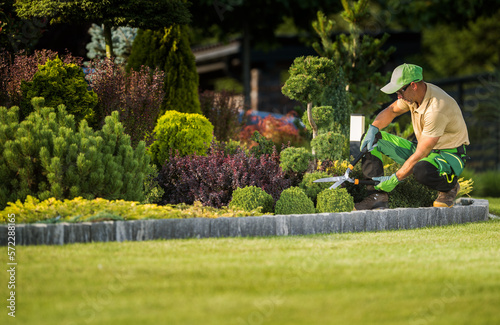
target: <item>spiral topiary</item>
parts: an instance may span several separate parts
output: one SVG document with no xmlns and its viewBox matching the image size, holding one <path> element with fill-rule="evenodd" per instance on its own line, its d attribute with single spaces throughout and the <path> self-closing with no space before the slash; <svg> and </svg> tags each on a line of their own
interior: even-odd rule
<svg viewBox="0 0 500 325">
<path fill-rule="evenodd" d="M 247 186 L 243 188 L 237 188 L 233 193 L 232 199 L 228 206 L 231 208 L 239 208 L 245 211 L 251 211 L 256 209 L 260 207 L 262 208 L 261 213 L 272 213 L 273 209 L 274 201 L 271 195 L 267 193 L 262 189 L 258 187 L 254 186 Z"/>
<path fill-rule="evenodd" d="M 335 189 L 326 189 L 319 193 L 317 199 L 317 213 L 334 212 L 351 212 L 354 208 L 354 202 L 353 197 L 349 194 L 345 188 Z"/>
<path fill-rule="evenodd" d="M 281 194 L 280 199 L 276 202 L 275 211 L 276 214 L 286 215 L 291 214 L 311 214 L 316 212 L 315 210 L 313 202 L 300 187 L 291 187 L 284 190 Z"/>
</svg>

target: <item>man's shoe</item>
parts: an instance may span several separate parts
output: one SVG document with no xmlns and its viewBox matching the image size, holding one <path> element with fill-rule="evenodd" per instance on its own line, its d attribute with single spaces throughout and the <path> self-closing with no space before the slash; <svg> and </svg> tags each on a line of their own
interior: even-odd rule
<svg viewBox="0 0 500 325">
<path fill-rule="evenodd" d="M 454 204 L 454 202 L 458 193 L 460 189 L 459 183 L 457 182 L 454 188 L 451 190 L 447 192 L 439 192 L 437 199 L 433 202 L 433 206 L 436 207 L 452 207 Z"/>
<path fill-rule="evenodd" d="M 388 193 L 382 191 L 378 191 L 378 192 L 373 193 L 364 198 L 361 202 L 355 204 L 355 210 L 365 210 L 382 209 L 386 209 L 389 207 L 388 200 Z"/>
</svg>

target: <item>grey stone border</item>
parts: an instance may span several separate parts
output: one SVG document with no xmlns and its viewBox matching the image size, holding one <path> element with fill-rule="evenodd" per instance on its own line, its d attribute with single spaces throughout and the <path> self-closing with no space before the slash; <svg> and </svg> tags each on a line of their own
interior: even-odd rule
<svg viewBox="0 0 500 325">
<path fill-rule="evenodd" d="M 161 239 L 224 237 L 286 236 L 301 235 L 408 229 L 474 222 L 487 221 L 489 216 L 489 204 L 487 200 L 475 199 L 467 199 L 451 208 L 404 208 L 370 211 L 355 211 L 347 213 L 330 213 L 299 215 L 283 215 L 210 219 L 206 218 L 115 221 L 72 223 L 40 224 L 20 224 L 16 225 L 15 233 L 16 245 L 60 245 L 74 243 L 138 241 Z M 7 225 L 0 225 L 0 246 L 7 246 Z"/>
</svg>

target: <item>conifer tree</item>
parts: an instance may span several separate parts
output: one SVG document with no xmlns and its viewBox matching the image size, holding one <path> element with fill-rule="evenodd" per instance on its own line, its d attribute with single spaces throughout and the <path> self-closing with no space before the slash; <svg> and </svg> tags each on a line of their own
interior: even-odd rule
<svg viewBox="0 0 500 325">
<path fill-rule="evenodd" d="M 106 118 L 106 123 L 100 131 L 93 131 L 83 119 L 78 128 L 73 115 L 67 113 L 63 104 L 57 108 L 45 107 L 44 98 L 34 98 L 32 102 L 35 109 L 24 121 L 19 122 L 19 110 L 16 106 L 9 109 L 0 106 L 0 145 L 0 210 L 4 208 L 8 202 L 23 200 L 29 195 L 44 200 L 53 197 L 60 199 L 69 199 L 79 196 L 89 199 L 99 197 L 113 200 L 118 199 L 140 201 L 144 198 L 143 179 L 149 171 L 149 158 L 143 141 L 134 150 L 116 112 Z"/>
<path fill-rule="evenodd" d="M 346 88 L 349 93 L 354 113 L 371 114 L 377 110 L 380 104 L 388 102 L 391 98 L 379 90 L 390 78 L 390 72 L 384 75 L 377 71 L 387 62 L 389 55 L 396 49 L 392 48 L 385 51 L 381 49 L 389 37 L 386 33 L 382 38 L 378 39 L 366 34 L 362 35 L 362 27 L 368 16 L 368 0 L 360 0 L 353 3 L 347 0 L 342 0 L 344 11 L 342 15 L 349 25 L 349 34 L 339 34 L 333 43 L 331 37 L 334 31 L 335 24 L 333 20 L 329 20 L 321 11 L 317 13 L 317 20 L 313 23 L 313 27 L 322 41 L 314 43 L 313 47 L 319 55 L 329 58 L 344 69 L 347 84 Z"/>
<path fill-rule="evenodd" d="M 157 30 L 139 30 L 138 34 L 135 39 L 129 59 L 127 67 L 137 70 L 141 65 L 145 65 L 154 68 L 158 67 L 165 72 L 164 86 L 165 94 L 160 116 L 168 110 L 175 110 L 186 113 L 196 113 L 201 114 L 201 109 L 198 94 L 199 77 L 196 69 L 195 58 L 190 48 L 189 39 L 188 26 L 182 25 L 174 25 L 170 27 Z"/>
</svg>

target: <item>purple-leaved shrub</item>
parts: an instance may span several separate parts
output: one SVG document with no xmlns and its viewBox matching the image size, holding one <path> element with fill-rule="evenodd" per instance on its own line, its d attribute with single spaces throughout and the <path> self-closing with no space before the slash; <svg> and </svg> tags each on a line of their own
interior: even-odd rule
<svg viewBox="0 0 500 325">
<path fill-rule="evenodd" d="M 90 67 L 90 72 L 87 77 L 90 85 L 99 98 L 98 107 L 95 109 L 99 125 L 100 126 L 104 123 L 104 119 L 114 111 L 119 111 L 121 123 L 124 125 L 126 133 L 130 135 L 133 146 L 143 139 L 148 144 L 152 143 L 151 135 L 157 120 L 164 94 L 163 85 L 164 72 L 158 69 L 153 70 L 146 66 L 142 66 L 139 71 L 131 70 L 128 74 L 125 70 L 123 66 L 115 63 L 109 59 L 100 60 L 96 59 L 91 62 Z"/>
<path fill-rule="evenodd" d="M 224 144 L 219 145 L 213 142 L 206 156 L 191 155 L 183 157 L 172 153 L 159 174 L 158 183 L 165 192 L 161 204 L 175 204 L 182 203 L 191 204 L 195 201 L 200 201 L 203 205 L 218 208 L 228 205 L 231 200 L 233 191 L 246 186 L 254 186 L 259 187 L 272 196 L 275 202 L 279 199 L 281 192 L 291 186 L 291 181 L 286 176 L 279 165 L 279 154 L 275 151 L 271 154 L 266 154 L 259 157 L 248 155 L 241 149 L 237 149 L 235 153 L 230 155 L 224 154 Z"/>
</svg>

